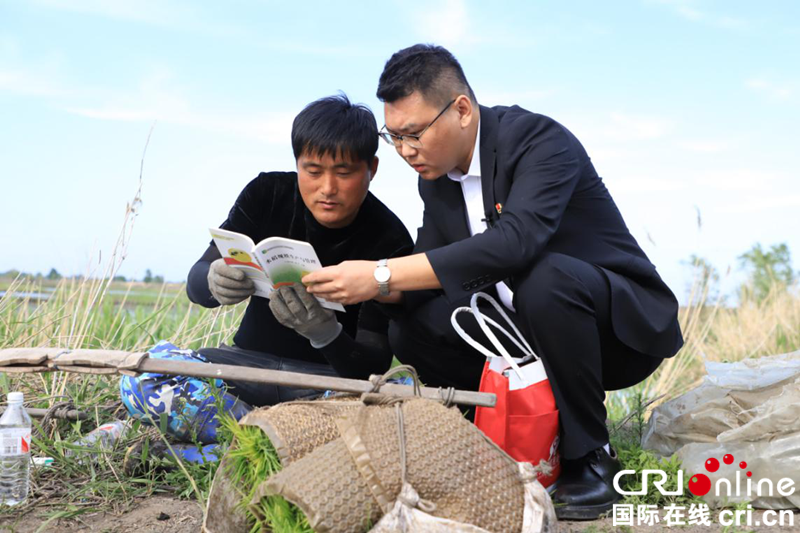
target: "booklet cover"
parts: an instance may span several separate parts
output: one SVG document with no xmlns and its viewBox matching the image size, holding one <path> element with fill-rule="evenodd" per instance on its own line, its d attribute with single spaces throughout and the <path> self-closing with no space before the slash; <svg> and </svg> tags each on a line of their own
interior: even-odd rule
<svg viewBox="0 0 800 533">
<path fill-rule="evenodd" d="M 301 283 L 301 279 L 307 274 L 323 268 L 312 246 L 306 242 L 280 237 L 269 237 L 256 244 L 246 235 L 218 228 L 209 228 L 214 241 L 227 265 L 243 270 L 248 277 L 253 280 L 256 288 L 255 296 L 269 298 L 274 290 L 283 285 L 294 283 Z M 345 312 L 344 307 L 338 303 L 329 302 L 322 298 L 316 297 L 322 306 L 333 310 Z"/>
</svg>

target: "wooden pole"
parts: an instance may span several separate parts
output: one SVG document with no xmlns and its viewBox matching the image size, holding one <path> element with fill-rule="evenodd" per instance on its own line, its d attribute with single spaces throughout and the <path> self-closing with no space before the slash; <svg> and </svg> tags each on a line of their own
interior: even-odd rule
<svg viewBox="0 0 800 533">
<path fill-rule="evenodd" d="M 140 364 L 137 371 L 174 375 L 187 375 L 195 377 L 228 379 L 318 390 L 333 390 L 341 392 L 363 393 L 372 391 L 373 385 L 370 381 L 274 370 L 239 366 L 150 358 L 146 358 Z M 454 390 L 451 401 L 455 404 L 488 407 L 494 407 L 496 403 L 496 394 Z M 405 397 L 414 395 L 413 386 L 388 383 L 382 386 L 380 392 L 388 395 Z M 427 387 L 421 387 L 422 397 L 430 399 L 443 399 L 447 393 L 446 389 Z"/>
<path fill-rule="evenodd" d="M 186 376 L 244 381 L 318 390 L 331 390 L 340 392 L 359 393 L 371 392 L 374 386 L 370 381 L 231 365 L 152 358 L 146 353 L 96 349 L 85 349 L 67 350 L 49 347 L 15 348 L 0 349 L 0 362 L 5 361 L 6 366 L 0 365 L 0 373 L 5 369 L 9 371 L 71 371 L 89 373 L 107 373 L 114 369 L 142 373 L 146 372 L 179 376 Z M 425 387 L 421 387 L 422 397 L 437 400 L 449 398 L 452 403 L 471 406 L 494 407 L 496 403 L 496 394 Z M 388 395 L 405 397 L 414 395 L 414 386 L 389 383 L 382 386 L 380 392 Z M 77 358 L 59 357 L 66 354 Z"/>
<path fill-rule="evenodd" d="M 57 412 L 52 415 L 53 418 L 71 420 L 85 420 L 89 418 L 89 415 L 85 412 L 72 409 L 62 414 Z M 38 408 L 26 408 L 26 412 L 32 417 L 37 418 L 43 418 L 50 409 Z M 0 407 L 0 415 L 5 411 L 6 407 Z"/>
</svg>

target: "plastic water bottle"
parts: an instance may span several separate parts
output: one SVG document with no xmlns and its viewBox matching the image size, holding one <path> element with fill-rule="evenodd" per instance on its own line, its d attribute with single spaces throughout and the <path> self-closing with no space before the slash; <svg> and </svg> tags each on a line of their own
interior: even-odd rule
<svg viewBox="0 0 800 533">
<path fill-rule="evenodd" d="M 31 429 L 31 420 L 23 405 L 24 394 L 20 392 L 12 392 L 7 395 L 8 405 L 0 419 L 0 504 L 12 506 L 24 502 L 27 497 L 29 488 Z"/>
<path fill-rule="evenodd" d="M 129 418 L 125 420 L 116 420 L 99 426 L 81 438 L 77 440 L 74 444 L 86 449 L 81 451 L 71 450 L 66 451 L 66 456 L 72 456 L 80 453 L 83 451 L 90 452 L 92 451 L 111 450 L 115 447 L 116 443 L 122 439 L 130 428 L 132 422 Z"/>
</svg>

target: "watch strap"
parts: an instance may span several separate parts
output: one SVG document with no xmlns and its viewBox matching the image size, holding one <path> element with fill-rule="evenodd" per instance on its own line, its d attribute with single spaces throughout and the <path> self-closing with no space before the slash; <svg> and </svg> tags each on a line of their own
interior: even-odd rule
<svg viewBox="0 0 800 533">
<path fill-rule="evenodd" d="M 388 296 L 390 293 L 389 284 L 388 280 L 384 281 L 378 281 L 379 294 L 382 296 Z M 376 269 L 383 267 L 388 269 L 388 259 L 380 259 L 377 264 Z"/>
</svg>

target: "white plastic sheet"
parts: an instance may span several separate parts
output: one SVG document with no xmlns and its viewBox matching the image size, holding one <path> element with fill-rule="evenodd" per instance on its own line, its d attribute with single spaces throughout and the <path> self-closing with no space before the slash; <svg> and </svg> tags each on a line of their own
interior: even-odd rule
<svg viewBox="0 0 800 533">
<path fill-rule="evenodd" d="M 702 474 L 708 476 L 714 488 L 721 477 L 730 480 L 732 491 L 722 482 L 720 491 L 713 490 L 703 497 L 712 506 L 750 501 L 754 507 L 777 509 L 800 507 L 800 351 L 731 363 L 706 363 L 708 376 L 699 387 L 655 409 L 643 440 L 643 447 L 666 457 L 677 452 L 687 476 Z M 790 480 L 794 488 L 792 494 L 782 496 L 776 488 L 781 479 Z M 720 468 L 712 473 L 706 469 L 706 461 L 712 458 L 719 462 Z M 724 464 L 723 458 L 727 453 L 734 458 L 730 464 Z M 768 479 L 760 485 L 760 493 L 756 491 L 757 483 Z M 748 479 L 754 488 L 747 492 Z M 739 465 L 743 460 L 747 464 L 743 469 Z"/>
</svg>

